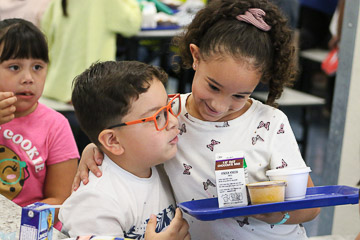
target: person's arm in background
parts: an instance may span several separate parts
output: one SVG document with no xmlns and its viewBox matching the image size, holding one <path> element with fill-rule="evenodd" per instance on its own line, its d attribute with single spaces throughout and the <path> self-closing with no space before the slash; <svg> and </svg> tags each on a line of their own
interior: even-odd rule
<svg viewBox="0 0 360 240">
<path fill-rule="evenodd" d="M 355 239 L 356 240 L 360 240 L 360 232 Z"/>
<path fill-rule="evenodd" d="M 54 2 L 53 2 L 49 4 L 45 10 L 42 16 L 40 24 L 40 28 L 43 32 L 45 34 L 49 50 L 51 47 L 53 43 L 53 39 L 51 36 L 53 35 L 51 34 L 53 27 L 53 22 L 49 20 L 54 18 L 52 18 L 52 17 L 54 13 Z"/>
<path fill-rule="evenodd" d="M 53 0 L 36 0 L 32 2 L 27 1 L 29 2 L 29 3 L 37 6 L 37 9 L 35 19 L 35 24 L 37 27 L 41 28 L 41 20 L 43 16 L 44 13 L 49 5 L 49 3 Z"/>
<path fill-rule="evenodd" d="M 107 0 L 109 1 L 104 1 L 106 14 L 105 16 L 107 17 L 106 21 L 108 29 L 123 36 L 124 37 L 130 37 L 136 35 L 140 30 L 142 17 L 140 8 L 139 4 L 137 0 Z"/>
<path fill-rule="evenodd" d="M 328 44 L 329 49 L 334 49 L 332 48 L 338 47 L 341 38 L 342 26 L 344 14 L 345 0 L 338 0 L 338 4 L 337 8 L 338 12 L 338 18 L 336 19 L 337 23 L 336 29 L 336 33 L 337 34 L 333 35 Z"/>
</svg>

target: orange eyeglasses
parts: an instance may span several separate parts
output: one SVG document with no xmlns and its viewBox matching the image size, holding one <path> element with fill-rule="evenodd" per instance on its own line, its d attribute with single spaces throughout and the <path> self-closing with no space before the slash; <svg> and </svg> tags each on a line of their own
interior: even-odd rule
<svg viewBox="0 0 360 240">
<path fill-rule="evenodd" d="M 166 128 L 168 124 L 169 120 L 169 111 L 173 116 L 178 117 L 181 111 L 181 105 L 180 94 L 170 94 L 172 95 L 168 95 L 169 101 L 169 103 L 165 106 L 160 108 L 153 116 L 136 120 L 123 123 L 121 123 L 108 127 L 108 129 L 112 129 L 112 128 L 141 123 L 152 121 L 153 121 L 157 130 L 160 131 Z"/>
</svg>

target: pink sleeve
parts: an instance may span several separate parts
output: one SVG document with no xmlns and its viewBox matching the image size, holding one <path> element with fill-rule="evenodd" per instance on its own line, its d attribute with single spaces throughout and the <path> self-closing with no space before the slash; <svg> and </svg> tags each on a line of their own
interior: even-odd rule
<svg viewBox="0 0 360 240">
<path fill-rule="evenodd" d="M 76 143 L 69 123 L 67 119 L 61 115 L 61 117 L 57 118 L 52 124 L 51 131 L 49 132 L 48 145 L 49 149 L 48 154 L 47 166 L 53 164 L 66 161 L 72 159 L 78 159 L 80 158 Z"/>
</svg>

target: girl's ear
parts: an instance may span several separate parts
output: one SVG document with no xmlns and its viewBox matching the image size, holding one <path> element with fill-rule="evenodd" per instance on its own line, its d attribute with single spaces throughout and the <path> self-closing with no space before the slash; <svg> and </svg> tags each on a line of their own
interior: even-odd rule
<svg viewBox="0 0 360 240">
<path fill-rule="evenodd" d="M 121 155 L 124 151 L 124 149 L 122 145 L 120 140 L 113 129 L 105 129 L 99 134 L 98 139 L 98 140 L 106 150 L 110 152 L 115 155 Z"/>
<path fill-rule="evenodd" d="M 194 44 L 190 44 L 190 51 L 192 55 L 193 59 L 193 69 L 196 70 L 198 63 L 199 65 L 200 59 L 200 50 L 198 46 Z"/>
</svg>

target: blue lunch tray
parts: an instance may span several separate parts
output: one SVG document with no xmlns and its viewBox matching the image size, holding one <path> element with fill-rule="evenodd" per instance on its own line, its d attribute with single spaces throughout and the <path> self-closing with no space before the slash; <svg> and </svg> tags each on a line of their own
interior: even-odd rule
<svg viewBox="0 0 360 240">
<path fill-rule="evenodd" d="M 353 204 L 359 203 L 359 189 L 353 187 L 338 185 L 332 186 L 320 186 L 307 188 L 307 190 L 305 198 L 300 200 L 291 200 L 282 202 L 254 205 L 239 207 L 218 208 L 218 198 L 211 198 L 191 201 L 180 203 L 179 206 L 184 212 L 191 215 L 199 220 L 206 221 L 241 216 L 245 216 L 273 212 L 286 211 L 309 208 L 325 207 L 338 205 Z"/>
</svg>

